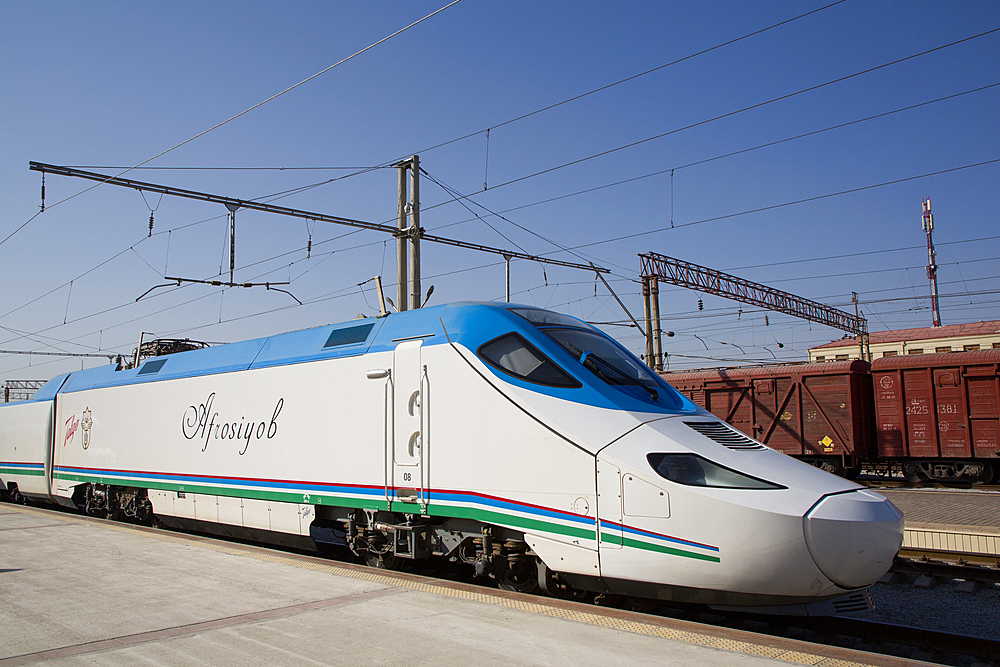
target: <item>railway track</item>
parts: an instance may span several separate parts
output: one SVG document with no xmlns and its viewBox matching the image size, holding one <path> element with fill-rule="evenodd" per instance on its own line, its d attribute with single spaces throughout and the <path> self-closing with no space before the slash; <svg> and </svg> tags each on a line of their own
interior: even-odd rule
<svg viewBox="0 0 1000 667">
<path fill-rule="evenodd" d="M 1000 640 L 903 625 L 842 616 L 822 617 L 769 617 L 741 614 L 718 614 L 714 612 L 691 611 L 686 613 L 670 615 L 677 618 L 710 625 L 741 629 L 773 637 L 783 637 L 811 643 L 863 651 L 880 655 L 894 656 L 946 665 L 1000 665 Z"/>
<path fill-rule="evenodd" d="M 1000 582 L 1000 557 L 993 555 L 989 556 L 917 549 L 901 549 L 893 564 L 891 572 L 904 575 L 927 576 L 949 579 L 959 579 L 991 584 Z"/>
<path fill-rule="evenodd" d="M 700 605 L 688 605 L 614 596 L 587 596 L 581 599 L 556 600 L 539 595 L 534 598 L 551 600 L 553 604 L 576 604 L 596 615 L 630 614 L 642 619 L 672 619 L 747 633 L 741 641 L 777 646 L 785 642 L 802 642 L 899 658 L 927 661 L 960 667 L 989 665 L 1000 667 L 1000 640 L 840 616 L 828 617 L 803 617 L 771 616 L 710 610 Z M 483 591 L 497 591 L 494 583 L 475 577 L 469 568 L 447 568 L 444 563 L 410 563 L 398 573 L 400 577 L 426 579 L 438 585 L 469 587 Z M 198 541 L 206 540 L 245 545 L 247 549 L 277 551 L 300 558 L 349 562 L 352 569 L 375 570 L 359 564 L 344 550 L 319 556 L 281 547 L 256 545 L 170 529 L 166 532 Z M 34 505 L 33 510 L 81 517 L 59 508 Z M 83 516 L 88 521 L 118 523 L 110 520 Z M 930 565 L 922 562 L 919 573 L 926 574 Z M 147 531 L 152 529 L 135 525 L 137 530 Z M 901 566 L 917 561 L 901 560 Z"/>
<path fill-rule="evenodd" d="M 911 482 L 901 479 L 873 478 L 860 478 L 853 481 L 874 490 L 883 489 L 931 489 L 954 490 L 966 490 L 985 493 L 993 493 L 1000 492 L 1000 485 L 974 484 L 966 482 L 935 482 L 931 481 Z"/>
</svg>

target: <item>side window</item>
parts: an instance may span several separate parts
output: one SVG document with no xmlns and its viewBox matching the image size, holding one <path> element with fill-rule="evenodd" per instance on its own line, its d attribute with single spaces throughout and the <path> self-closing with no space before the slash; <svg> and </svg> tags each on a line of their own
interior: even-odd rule
<svg viewBox="0 0 1000 667">
<path fill-rule="evenodd" d="M 570 376 L 517 333 L 510 333 L 481 345 L 477 353 L 482 359 L 492 366 L 504 372 L 532 383 L 556 387 L 577 388 L 583 386 Z"/>
<path fill-rule="evenodd" d="M 156 373 L 161 369 L 168 359 L 160 359 L 158 360 L 149 361 L 144 364 L 137 373 L 137 375 L 144 375 Z"/>
<path fill-rule="evenodd" d="M 324 345 L 324 349 L 339 346 L 364 342 L 375 324 L 375 322 L 370 322 L 362 324 L 333 330 L 328 339 Z"/>
</svg>

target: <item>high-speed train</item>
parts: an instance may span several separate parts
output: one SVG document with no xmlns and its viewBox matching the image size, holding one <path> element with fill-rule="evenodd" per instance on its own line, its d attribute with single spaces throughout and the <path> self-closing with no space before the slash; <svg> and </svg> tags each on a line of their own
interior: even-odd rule
<svg viewBox="0 0 1000 667">
<path fill-rule="evenodd" d="M 466 302 L 363 319 L 144 360 L 136 369 L 94 368 L 55 377 L 26 402 L 0 406 L 0 476 L 9 493 L 103 515 L 298 545 L 341 544 L 381 568 L 438 555 L 471 564 L 509 589 L 529 590 L 540 586 L 552 594 L 586 591 L 792 613 L 824 613 L 858 596 L 887 570 L 902 541 L 903 516 L 885 497 L 781 454 L 740 433 L 678 393 L 610 337 L 579 319 L 528 306 Z"/>
</svg>

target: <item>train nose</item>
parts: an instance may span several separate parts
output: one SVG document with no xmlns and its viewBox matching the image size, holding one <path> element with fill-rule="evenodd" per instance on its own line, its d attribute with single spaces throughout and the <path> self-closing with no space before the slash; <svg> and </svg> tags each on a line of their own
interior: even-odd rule
<svg viewBox="0 0 1000 667">
<path fill-rule="evenodd" d="M 810 553 L 817 566 L 832 582 L 845 589 L 864 587 L 874 582 L 888 570 L 902 542 L 904 521 L 902 513 L 885 497 L 871 491 L 860 490 L 823 497 L 804 517 L 805 538 Z"/>
</svg>

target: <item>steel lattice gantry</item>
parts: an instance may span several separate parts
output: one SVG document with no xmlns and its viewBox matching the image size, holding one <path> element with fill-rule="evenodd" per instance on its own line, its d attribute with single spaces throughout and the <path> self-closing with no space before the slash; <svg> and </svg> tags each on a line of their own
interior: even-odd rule
<svg viewBox="0 0 1000 667">
<path fill-rule="evenodd" d="M 660 254 L 650 252 L 640 255 L 646 320 L 647 340 L 646 344 L 647 358 L 654 360 L 656 370 L 662 370 L 662 360 L 658 300 L 658 283 L 663 282 L 751 304 L 836 328 L 856 336 L 860 345 L 862 359 L 870 360 L 869 339 L 866 319 L 814 301 L 712 269 Z"/>
</svg>

